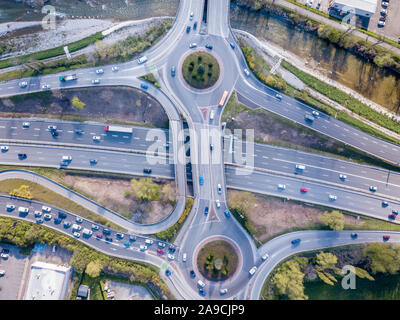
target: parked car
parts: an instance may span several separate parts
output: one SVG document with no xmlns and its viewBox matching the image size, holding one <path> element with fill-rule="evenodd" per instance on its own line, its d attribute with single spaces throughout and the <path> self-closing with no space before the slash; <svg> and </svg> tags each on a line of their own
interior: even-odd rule
<svg viewBox="0 0 400 320">
<path fill-rule="evenodd" d="M 79 238 L 80 238 L 80 233 L 78 232 L 73 232 L 74 237 Z"/>
<path fill-rule="evenodd" d="M 99 233 L 97 233 L 96 236 L 97 239 L 102 239 L 103 237 L 103 235 Z"/>
<path fill-rule="evenodd" d="M 64 224 L 64 228 L 68 229 L 71 225 L 71 222 L 65 221 Z"/>
<path fill-rule="evenodd" d="M 56 217 L 54 219 L 54 224 L 60 224 L 62 220 L 60 218 Z"/>
<path fill-rule="evenodd" d="M 67 214 L 65 212 L 59 211 L 58 213 L 58 217 L 61 219 L 66 219 L 67 218 Z"/>
<path fill-rule="evenodd" d="M 168 251 L 171 253 L 175 253 L 176 249 L 175 247 L 171 246 L 168 248 Z"/>
<path fill-rule="evenodd" d="M 166 244 L 162 242 L 158 242 L 158 246 L 161 248 L 165 248 Z"/>
<path fill-rule="evenodd" d="M 51 212 L 51 208 L 46 206 L 42 206 L 42 212 L 50 213 Z"/>
<path fill-rule="evenodd" d="M 165 251 L 161 249 L 157 249 L 157 253 L 163 255 L 165 254 Z"/>
<path fill-rule="evenodd" d="M 6 273 L 5 270 L 0 270 L 0 277 L 3 277 L 5 274 Z"/>
<path fill-rule="evenodd" d="M 99 230 L 99 226 L 94 224 L 93 223 L 91 227 L 93 231 L 98 231 Z"/>
<path fill-rule="evenodd" d="M 9 147 L 7 146 L 1 146 L 1 151 L 3 152 L 7 152 L 9 149 Z"/>
<path fill-rule="evenodd" d="M 202 296 L 206 296 L 206 291 L 203 289 L 199 289 L 199 294 Z"/>
<path fill-rule="evenodd" d="M 48 221 L 51 220 L 52 217 L 51 214 L 44 214 L 43 216 L 44 220 Z"/>
<path fill-rule="evenodd" d="M 42 216 L 42 212 L 41 212 L 37 210 L 35 210 L 34 213 L 35 218 L 40 218 Z"/>
<path fill-rule="evenodd" d="M 79 217 L 76 217 L 76 222 L 78 223 L 82 223 L 83 221 L 83 219 Z"/>
<path fill-rule="evenodd" d="M 111 231 L 108 229 L 103 229 L 103 234 L 106 235 L 111 235 Z"/>
<path fill-rule="evenodd" d="M 9 212 L 13 211 L 15 209 L 15 205 L 9 204 L 6 205 L 6 210 Z"/>
<path fill-rule="evenodd" d="M 147 245 L 151 245 L 155 242 L 151 239 L 146 239 L 145 242 Z"/>
<path fill-rule="evenodd" d="M 10 257 L 8 256 L 10 255 L 3 253 L 0 254 L 1 258 L 4 258 L 2 259 L 6 260 Z"/>
<path fill-rule="evenodd" d="M 38 218 L 37 220 L 36 218 L 36 223 L 38 224 L 42 224 L 43 223 L 43 219 Z"/>
<path fill-rule="evenodd" d="M 121 233 L 116 233 L 116 238 L 119 239 L 123 239 L 124 237 L 125 236 Z"/>
<path fill-rule="evenodd" d="M 136 241 L 136 236 L 134 235 L 130 235 L 129 240 L 132 242 Z"/>
</svg>

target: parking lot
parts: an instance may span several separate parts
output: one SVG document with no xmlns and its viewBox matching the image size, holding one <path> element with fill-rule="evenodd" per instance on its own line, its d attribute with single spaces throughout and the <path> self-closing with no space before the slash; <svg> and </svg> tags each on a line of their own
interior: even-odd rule
<svg viewBox="0 0 400 320">
<path fill-rule="evenodd" d="M 141 286 L 113 281 L 107 280 L 105 284 L 105 288 L 109 299 L 122 300 L 151 300 L 153 299 L 151 295 L 147 290 L 147 289 Z"/>
<path fill-rule="evenodd" d="M 375 14 L 371 17 L 369 26 L 368 30 L 384 36 L 392 39 L 397 41 L 400 36 L 400 24 L 397 19 L 400 17 L 400 1 L 393 0 L 389 1 L 388 6 L 384 7 L 381 5 L 382 1 L 378 0 L 378 5 Z M 387 13 L 386 16 L 385 26 L 381 27 L 378 26 L 378 21 L 382 16 L 380 12 L 382 8 L 386 8 Z"/>
</svg>

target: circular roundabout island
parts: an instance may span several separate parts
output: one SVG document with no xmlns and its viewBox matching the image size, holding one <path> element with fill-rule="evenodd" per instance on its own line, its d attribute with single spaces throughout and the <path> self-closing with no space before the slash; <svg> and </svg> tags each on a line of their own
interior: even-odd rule
<svg viewBox="0 0 400 320">
<path fill-rule="evenodd" d="M 218 80 L 220 76 L 220 67 L 218 62 L 214 56 L 209 53 L 201 51 L 197 51 L 187 56 L 184 61 L 182 65 L 182 71 L 183 77 L 188 85 L 196 89 L 202 90 L 207 89 L 213 86 Z"/>
<path fill-rule="evenodd" d="M 217 240 L 206 243 L 199 251 L 197 257 L 197 266 L 199 271 L 207 280 L 214 281 L 223 281 L 229 279 L 235 272 L 237 268 L 238 264 L 238 255 L 235 249 L 229 242 L 222 240 Z"/>
</svg>

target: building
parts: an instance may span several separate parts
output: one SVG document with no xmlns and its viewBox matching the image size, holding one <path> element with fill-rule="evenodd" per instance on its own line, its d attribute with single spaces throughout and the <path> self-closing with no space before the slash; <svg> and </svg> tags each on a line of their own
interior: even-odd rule
<svg viewBox="0 0 400 320">
<path fill-rule="evenodd" d="M 89 288 L 87 285 L 80 285 L 79 287 L 77 296 L 83 298 L 88 298 Z"/>
<path fill-rule="evenodd" d="M 344 22 L 349 23 L 354 16 L 354 21 L 356 26 L 364 29 L 368 29 L 369 21 L 372 16 L 376 11 L 378 3 L 378 0 L 330 0 L 329 5 L 329 13 L 330 15 L 343 21 Z"/>
<path fill-rule="evenodd" d="M 24 297 L 25 300 L 63 300 L 65 297 L 66 290 L 71 271 L 71 267 L 62 266 L 38 261 L 32 264 L 31 267 L 29 277 L 29 281 Z"/>
</svg>

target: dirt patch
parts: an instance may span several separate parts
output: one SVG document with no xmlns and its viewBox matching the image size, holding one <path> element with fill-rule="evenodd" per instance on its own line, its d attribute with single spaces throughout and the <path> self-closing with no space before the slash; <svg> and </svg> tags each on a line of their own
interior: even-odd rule
<svg viewBox="0 0 400 320">
<path fill-rule="evenodd" d="M 101 88 L 89 88 L 81 89 L 57 90 L 13 97 L 9 98 L 0 99 L 0 110 L 1 116 L 15 117 L 28 116 L 40 117 L 44 115 L 57 118 L 78 120 L 116 121 L 143 124 L 158 127 L 166 127 L 168 121 L 168 117 L 160 103 L 150 96 L 136 89 L 121 87 L 116 88 L 112 87 L 103 87 Z M 72 104 L 72 99 L 76 96 L 86 104 L 82 110 L 75 108 Z"/>
<path fill-rule="evenodd" d="M 149 224 L 158 222 L 166 218 L 172 211 L 175 203 L 167 201 L 140 201 L 136 199 L 134 193 L 131 188 L 130 179 L 107 178 L 97 177 L 92 177 L 73 175 L 66 175 L 63 179 L 63 183 L 78 192 L 86 196 L 96 202 L 128 218 L 135 222 L 142 224 Z M 164 185 L 169 183 L 175 191 L 175 182 L 163 180 L 153 180 L 158 184 Z M 127 195 L 127 190 L 131 191 Z"/>
</svg>

